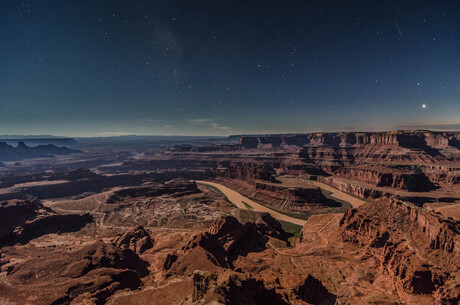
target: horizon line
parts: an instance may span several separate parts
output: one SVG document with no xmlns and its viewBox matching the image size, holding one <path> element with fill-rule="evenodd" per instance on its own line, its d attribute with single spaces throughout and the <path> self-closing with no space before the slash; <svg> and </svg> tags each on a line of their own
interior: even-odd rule
<svg viewBox="0 0 460 305">
<path fill-rule="evenodd" d="M 449 129 L 435 128 L 429 129 L 400 128 L 396 129 L 368 130 L 346 130 L 326 131 L 316 130 L 308 131 L 280 132 L 244 133 L 226 135 L 218 134 L 214 135 L 192 134 L 187 134 L 183 135 L 179 134 L 142 134 L 130 133 L 124 134 L 102 135 L 98 134 L 92 135 L 80 135 L 76 136 L 45 134 L 6 134 L 0 135 L 0 140 L 15 140 L 28 137 L 31 138 L 27 140 L 53 138 L 59 139 L 80 138 L 112 138 L 135 137 L 192 137 L 211 138 L 215 137 L 222 138 L 226 138 L 238 136 L 249 136 L 284 135 L 319 133 L 372 133 L 393 132 L 398 131 L 411 132 L 460 132 L 460 129 Z"/>
</svg>

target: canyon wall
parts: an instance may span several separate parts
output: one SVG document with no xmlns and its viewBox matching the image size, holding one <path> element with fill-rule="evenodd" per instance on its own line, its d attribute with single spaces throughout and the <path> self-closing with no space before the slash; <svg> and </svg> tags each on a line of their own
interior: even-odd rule
<svg viewBox="0 0 460 305">
<path fill-rule="evenodd" d="M 341 220 L 342 234 L 343 241 L 352 243 L 362 248 L 364 257 L 373 257 L 378 260 L 382 272 L 387 273 L 398 288 L 401 299 L 408 299 L 413 295 L 434 294 L 436 299 L 436 304 L 455 304 L 459 299 L 460 287 L 452 288 L 460 280 L 457 268 L 460 257 L 459 223 L 441 218 L 437 215 L 407 203 L 394 200 L 378 200 L 355 209 L 348 210 Z"/>
<path fill-rule="evenodd" d="M 248 136 L 241 137 L 238 144 L 248 148 L 256 148 L 261 145 L 271 145 L 272 147 L 293 146 L 301 147 L 306 146 L 348 147 L 377 146 L 391 146 L 393 147 L 431 149 L 460 148 L 460 132 L 412 131 L 391 131 L 387 132 L 347 132 L 313 133 L 286 135 Z"/>
</svg>

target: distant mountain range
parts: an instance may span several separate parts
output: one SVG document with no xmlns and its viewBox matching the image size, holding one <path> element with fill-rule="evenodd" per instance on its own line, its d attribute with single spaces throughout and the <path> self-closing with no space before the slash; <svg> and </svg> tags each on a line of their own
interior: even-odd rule
<svg viewBox="0 0 460 305">
<path fill-rule="evenodd" d="M 42 135 L 11 135 L 3 134 L 5 135 L 0 135 L 0 139 L 34 139 L 38 138 L 47 139 L 45 138 L 51 139 L 51 138 L 55 139 L 59 139 L 70 138 L 66 136 Z"/>
<path fill-rule="evenodd" d="M 54 157 L 56 155 L 63 155 L 80 152 L 80 151 L 72 149 L 65 147 L 59 147 L 53 144 L 43 145 L 39 145 L 35 147 L 31 147 L 27 145 L 21 140 L 16 147 L 5 142 L 0 142 L 0 161 L 14 161 L 31 158 L 41 158 L 45 157 L 50 158 Z"/>
<path fill-rule="evenodd" d="M 19 142 L 24 142 L 28 146 L 48 145 L 51 144 L 58 146 L 74 146 L 79 143 L 72 138 L 47 137 L 20 137 L 22 136 L 14 137 L 4 137 L 0 136 L 0 142 L 5 142 L 10 145 L 14 146 L 18 146 Z"/>
</svg>

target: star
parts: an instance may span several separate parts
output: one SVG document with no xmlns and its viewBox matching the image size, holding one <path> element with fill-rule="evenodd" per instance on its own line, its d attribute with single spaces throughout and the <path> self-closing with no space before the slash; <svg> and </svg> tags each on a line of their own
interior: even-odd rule
<svg viewBox="0 0 460 305">
<path fill-rule="evenodd" d="M 428 106 L 426 104 L 422 104 L 422 108 L 424 109 Z"/>
</svg>

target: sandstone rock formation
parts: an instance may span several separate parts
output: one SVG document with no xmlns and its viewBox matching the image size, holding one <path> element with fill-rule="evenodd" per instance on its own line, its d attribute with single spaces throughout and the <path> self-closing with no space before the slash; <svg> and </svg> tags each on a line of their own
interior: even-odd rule
<svg viewBox="0 0 460 305">
<path fill-rule="evenodd" d="M 149 249 L 153 247 L 153 241 L 150 235 L 143 227 L 139 225 L 126 231 L 122 235 L 115 238 L 113 242 L 117 247 L 125 249 L 131 249 L 134 253 L 140 254 Z"/>
<path fill-rule="evenodd" d="M 456 304 L 460 299 L 457 288 L 452 290 L 452 283 L 459 283 L 460 240 L 458 223 L 443 219 L 426 211 L 411 205 L 396 201 L 380 200 L 348 211 L 341 221 L 343 240 L 359 245 L 366 253 L 378 259 L 381 266 L 382 272 L 387 272 L 401 290 L 401 299 L 410 298 L 410 294 L 418 295 L 423 294 L 438 295 L 437 304 Z"/>
<path fill-rule="evenodd" d="M 22 174 L 9 175 L 11 166 L 2 169 L 0 198 L 16 198 L 0 203 L 0 304 L 50 304 L 307 304 L 458 304 L 460 294 L 459 275 L 460 248 L 459 225 L 453 212 L 460 201 L 459 133 L 418 131 L 398 132 L 361 132 L 282 135 L 242 136 L 236 145 L 226 141 L 197 146 L 181 145 L 170 148 L 136 147 L 110 160 L 110 164 L 95 171 L 64 166 L 56 171 L 44 164 L 39 171 L 29 170 L 28 162 L 14 170 Z M 184 179 L 215 180 L 250 198 L 292 215 L 311 216 L 297 238 L 300 228 L 274 219 L 268 214 L 233 206 L 216 190 Z M 343 193 L 329 194 L 323 183 L 355 196 L 367 199 L 368 203 L 343 213 L 349 206 L 330 199 Z M 32 198 L 31 194 L 58 212 L 89 213 L 95 218 L 92 224 L 90 215 L 60 215 Z M 134 151 L 143 153 L 133 158 Z M 298 178 L 314 180 L 306 183 Z"/>
<path fill-rule="evenodd" d="M 218 266 L 225 268 L 233 268 L 233 262 L 239 255 L 244 256 L 251 252 L 264 251 L 266 243 L 268 239 L 258 231 L 257 226 L 253 223 L 249 222 L 243 225 L 233 216 L 227 216 L 219 219 L 210 227 L 208 231 L 193 238 L 182 250 L 186 252 L 192 250 L 198 246 L 202 248 L 206 251 L 208 259 Z"/>
<path fill-rule="evenodd" d="M 401 166 L 398 167 L 394 166 L 388 167 L 365 166 L 358 167 L 346 167 L 338 169 L 334 174 L 338 177 L 350 177 L 357 181 L 360 181 L 378 187 L 386 187 L 414 192 L 421 191 L 428 191 L 435 189 L 435 185 L 430 181 L 426 174 L 421 171 L 416 167 L 413 169 Z"/>
<path fill-rule="evenodd" d="M 248 148 L 257 148 L 265 145 L 269 145 L 273 147 L 292 146 L 302 147 L 305 146 L 317 147 L 321 146 L 330 147 L 347 147 L 380 146 L 423 149 L 430 154 L 437 154 L 436 149 L 440 149 L 459 148 L 459 132 L 453 132 L 412 131 L 392 131 L 390 132 L 364 132 L 314 133 L 286 135 L 248 136 L 241 137 L 238 144 Z"/>
<path fill-rule="evenodd" d="M 119 249 L 111 245 L 98 241 L 77 251 L 69 253 L 50 253 L 44 257 L 34 258 L 13 267 L 8 274 L 10 280 L 17 287 L 5 288 L 0 288 L 5 294 L 11 294 L 17 289 L 16 294 L 36 293 L 36 304 L 66 304 L 84 302 L 88 304 L 104 304 L 106 299 L 118 290 L 125 289 L 136 289 L 141 283 L 141 277 L 148 274 L 147 263 L 143 261 L 130 249 Z"/>
<path fill-rule="evenodd" d="M 274 183 L 278 182 L 274 176 L 275 172 L 271 166 L 267 164 L 260 165 L 242 164 L 240 165 L 232 164 L 227 167 L 224 173 L 222 173 L 222 176 L 228 179 L 237 179 L 244 180 L 250 182 L 254 182 L 257 180 L 262 180 Z"/>
<path fill-rule="evenodd" d="M 277 209 L 288 211 L 302 212 L 309 211 L 320 208 L 335 207 L 340 206 L 340 203 L 329 198 L 324 195 L 320 188 L 315 187 L 311 187 L 304 183 L 304 184 L 296 186 L 288 186 L 277 183 L 272 183 L 261 180 L 250 180 L 248 181 L 240 179 L 220 179 L 219 181 L 233 189 L 251 198 Z"/>
<path fill-rule="evenodd" d="M 290 303 L 284 299 L 282 295 L 278 294 L 273 288 L 267 288 L 262 280 L 258 280 L 241 274 L 230 274 L 216 289 L 223 297 L 224 301 L 223 304 L 235 305 L 242 304 L 242 305 L 259 304 L 286 305 Z"/>
</svg>

